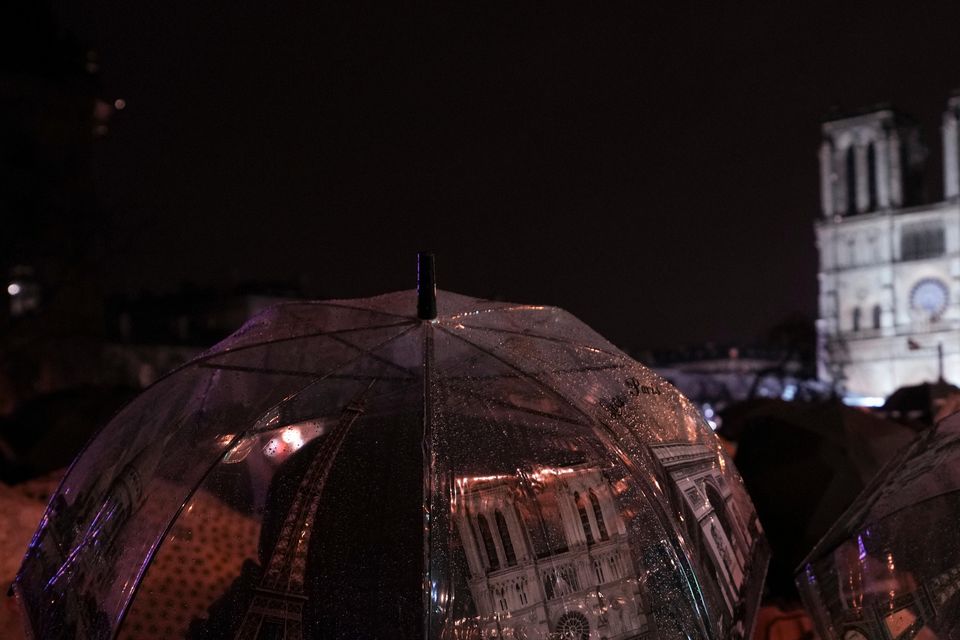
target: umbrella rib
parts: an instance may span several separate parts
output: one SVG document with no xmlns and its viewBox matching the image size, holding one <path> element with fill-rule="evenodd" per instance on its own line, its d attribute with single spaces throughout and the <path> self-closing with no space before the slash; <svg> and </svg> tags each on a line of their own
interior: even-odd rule
<svg viewBox="0 0 960 640">
<path fill-rule="evenodd" d="M 206 483 L 209 477 L 220 464 L 223 458 L 223 454 L 216 456 L 198 480 L 187 492 L 176 511 L 164 527 L 164 529 L 151 549 L 146 560 L 141 566 L 134 581 L 134 586 L 129 596 L 121 609 L 116 628 L 118 634 L 139 591 L 146 573 L 159 553 L 161 547 L 169 538 L 170 532 L 179 520 L 186 506 Z M 244 438 L 256 433 L 253 427 L 237 433 L 229 444 L 224 447 L 223 452 L 232 451 Z M 361 394 L 353 402 L 366 395 L 378 379 L 374 377 Z M 294 397 L 307 388 L 313 385 L 305 385 Z"/>
<path fill-rule="evenodd" d="M 324 306 L 343 309 L 366 312 L 390 317 L 401 318 L 412 322 L 416 320 L 410 316 L 392 313 L 383 311 L 337 303 L 325 301 L 312 303 L 313 304 L 319 306 Z"/>
<path fill-rule="evenodd" d="M 490 327 L 477 326 L 466 324 L 464 326 L 469 329 L 494 333 L 501 333 L 533 338 L 556 343 L 593 350 L 608 356 L 620 359 L 625 359 L 624 355 L 582 343 L 551 336 L 530 332 Z"/>
<path fill-rule="evenodd" d="M 372 350 L 368 350 L 356 345 L 336 336 L 330 336 L 331 339 L 343 345 L 354 349 L 383 364 L 400 370 L 409 378 L 414 378 L 415 376 L 411 370 L 374 353 Z M 408 329 L 397 336 L 398 338 L 413 329 L 417 325 L 413 324 Z M 373 349 L 379 349 L 386 343 L 381 343 Z"/>
<path fill-rule="evenodd" d="M 259 373 L 307 378 L 316 380 L 329 379 L 364 380 L 379 379 L 397 381 L 413 380 L 413 376 L 407 377 L 387 377 L 370 374 L 365 376 L 360 375 L 330 374 L 326 375 L 313 372 L 258 367 L 237 365 L 224 365 L 213 363 L 201 363 L 197 365 L 200 368 L 216 370 L 235 371 L 249 373 Z"/>
<path fill-rule="evenodd" d="M 624 451 L 619 442 L 620 438 L 613 427 L 600 419 L 594 419 L 570 400 L 548 385 L 534 376 L 528 375 L 530 379 L 586 418 L 589 424 L 599 426 L 610 438 L 609 444 L 618 452 L 618 456 L 623 464 L 634 473 L 635 479 L 642 483 L 652 495 L 656 495 L 650 482 L 635 470 L 636 464 Z M 522 372 L 518 367 L 462 336 L 456 334 L 446 329 L 442 325 L 438 325 L 438 329 L 488 355 L 496 360 L 513 369 Z M 657 500 L 653 500 L 649 503 L 654 507 L 662 526 L 669 531 L 669 525 L 671 521 L 664 507 Z M 697 609 L 705 608 L 705 603 L 697 596 L 689 582 L 687 590 L 692 601 Z M 649 457 L 654 457 L 650 450 L 649 446 L 641 441 L 628 428 L 627 433 L 642 447 L 646 450 Z M 684 574 L 690 573 L 695 579 L 696 574 L 687 566 L 681 562 L 684 569 Z M 679 535 L 673 529 L 673 539 L 678 541 Z M 676 547 L 680 542 L 671 541 L 671 546 Z M 704 633 L 704 637 L 711 637 L 709 633 Z M 705 627 L 701 624 L 701 629 L 705 631 Z M 682 553 L 677 555 L 682 558 Z"/>
<path fill-rule="evenodd" d="M 931 501 L 943 498 L 952 494 L 960 493 L 960 488 L 941 490 L 940 492 L 914 501 L 909 504 L 901 506 L 886 513 L 876 517 L 877 522 L 882 521 L 898 515 L 903 512 L 919 506 Z"/>
<path fill-rule="evenodd" d="M 497 303 L 496 301 L 478 300 L 482 302 L 488 302 L 494 304 L 502 304 L 507 305 L 500 307 L 494 306 L 486 308 L 463 312 L 448 317 L 454 319 L 482 314 L 505 312 L 530 311 L 544 310 L 549 307 L 537 305 L 528 305 L 505 303 Z"/>
<path fill-rule="evenodd" d="M 319 331 L 269 340 L 265 340 L 219 351 L 209 354 L 200 356 L 190 362 L 195 362 L 223 355 L 235 353 L 262 346 L 315 337 L 322 337 L 373 330 L 382 329 L 407 325 L 415 326 L 417 322 L 411 321 L 390 324 L 378 325 L 340 329 L 329 331 Z"/>
<path fill-rule="evenodd" d="M 189 490 L 177 511 L 166 524 L 143 567 L 135 579 L 133 589 L 123 605 L 120 614 L 116 630 L 120 629 L 139 590 L 146 572 L 169 535 L 170 531 L 179 517 L 187 503 L 203 484 L 216 467 L 220 464 L 222 458 L 219 454 L 209 466 L 198 481 Z M 332 371 L 325 375 L 319 376 L 279 402 L 275 403 L 271 408 L 280 407 L 287 404 L 318 383 L 334 375 Z M 222 451 L 231 451 L 244 438 L 255 432 L 255 424 L 239 432 Z M 383 341 L 378 347 L 385 345 L 409 333 L 417 324 L 412 322 L 408 329 Z M 344 367 L 358 360 L 362 356 L 358 356 L 340 365 L 339 369 Z M 366 391 L 378 380 L 375 376 Z M 203 362 L 197 366 L 204 366 Z"/>
<path fill-rule="evenodd" d="M 341 364 L 326 374 L 316 376 L 310 383 L 305 385 L 282 400 L 274 404 L 270 409 L 278 409 L 283 406 L 288 404 L 297 398 L 308 389 L 314 386 L 318 383 L 328 379 L 334 379 L 335 376 L 340 379 L 352 379 L 354 378 L 335 373 L 336 371 L 344 368 L 358 360 L 360 356 L 359 356 Z M 414 324 L 406 330 L 381 342 L 377 348 L 381 347 L 400 338 L 408 333 L 415 328 L 416 324 Z M 399 378 L 401 379 L 385 378 L 378 376 L 372 376 L 370 377 L 357 377 L 357 381 L 364 380 L 373 379 L 374 381 L 387 379 L 408 381 L 411 379 Z M 256 429 L 254 424 L 245 432 L 252 432 Z"/>
<path fill-rule="evenodd" d="M 482 402 L 491 404 L 512 410 L 558 421 L 573 425 L 590 427 L 591 425 L 587 423 L 551 413 L 537 410 L 516 405 L 494 398 L 477 393 L 469 390 L 454 388 L 454 392 L 474 398 Z M 448 382 L 451 379 L 447 378 Z"/>
<path fill-rule="evenodd" d="M 196 365 L 200 367 L 231 370 L 270 373 L 306 377 L 318 377 L 322 378 L 328 376 L 303 371 L 278 369 L 204 362 L 200 362 Z M 368 350 L 328 334 L 324 334 L 324 337 L 329 337 L 338 343 L 348 347 L 381 363 L 398 369 L 404 373 L 406 379 L 412 379 L 416 377 L 410 370 L 373 353 L 373 350 Z M 374 349 L 379 349 L 390 342 L 407 334 L 418 325 L 412 322 L 406 330 L 376 345 Z M 228 352 L 221 354 L 216 354 L 212 357 L 227 355 L 235 352 Z M 370 376 L 358 376 L 358 379 L 368 379 Z M 358 358 L 353 358 L 348 362 L 354 362 Z M 389 326 L 403 326 L 401 325 L 387 325 Z M 376 376 L 386 379 L 381 376 Z"/>
<path fill-rule="evenodd" d="M 317 373 L 311 372 L 281 369 L 262 367 L 209 363 L 206 362 L 197 364 L 198 368 L 229 371 L 234 371 L 248 373 L 258 373 L 298 377 L 317 379 L 321 378 Z"/>
<path fill-rule="evenodd" d="M 134 584 L 129 595 L 123 604 L 118 617 L 114 637 L 118 637 L 123 625 L 139 591 L 145 577 L 163 545 L 167 540 L 173 527 L 180 518 L 187 505 L 206 482 L 209 477 L 220 464 L 222 460 L 222 455 L 217 455 L 203 473 L 199 479 L 188 491 L 175 512 L 170 518 L 149 552 L 134 578 Z M 224 447 L 224 453 L 231 450 L 245 437 L 245 432 L 239 432 L 228 445 Z"/>
<path fill-rule="evenodd" d="M 517 366 L 485 348 L 464 337 L 450 331 L 441 325 L 438 325 L 437 328 L 449 335 L 465 343 L 516 371 L 521 375 L 533 381 L 539 386 L 553 396 L 558 398 L 577 412 L 586 418 L 589 424 L 595 424 L 590 415 L 574 404 L 555 389 L 551 387 L 532 374 L 528 374 Z"/>
<path fill-rule="evenodd" d="M 374 383 L 383 381 L 388 382 L 404 382 L 412 385 L 413 381 L 397 378 L 386 378 L 378 376 L 373 376 L 362 378 L 350 378 L 341 376 L 337 379 L 350 379 L 359 382 L 370 382 L 369 388 Z M 247 436 L 260 435 L 276 431 L 291 425 L 288 423 L 285 423 L 272 426 L 265 426 L 258 429 L 255 425 L 246 431 Z M 330 414 L 318 412 L 296 416 L 297 423 L 313 420 L 329 418 Z M 336 376 L 330 376 L 330 378 L 336 378 Z M 286 400 L 295 399 L 292 397 Z"/>
<path fill-rule="evenodd" d="M 346 333 L 369 330 L 410 325 L 407 330 L 383 342 L 381 346 L 405 334 L 420 323 L 414 321 L 393 324 L 372 326 L 368 327 L 338 330 L 331 332 L 318 332 L 314 334 L 265 341 L 240 347 L 233 350 L 202 354 L 170 370 L 161 376 L 150 385 L 148 389 L 157 386 L 162 382 L 194 366 L 201 367 L 208 361 L 217 357 L 238 352 L 245 349 L 309 337 L 318 337 L 335 333 Z M 63 480 L 65 480 L 73 468 L 76 461 L 87 449 L 90 443 L 105 430 L 108 423 L 102 425 L 95 433 L 93 437 L 84 447 L 68 468 Z M 133 405 L 133 399 L 121 408 L 120 413 Z M 64 486 L 62 480 L 60 486 Z"/>
<path fill-rule="evenodd" d="M 803 565 L 819 561 L 827 550 L 834 548 L 847 541 L 867 524 L 867 519 L 870 515 L 870 510 L 878 503 L 878 497 L 872 495 L 868 505 L 857 510 L 855 518 L 846 518 L 846 511 L 841 516 L 807 555 L 803 561 Z M 958 493 L 960 489 L 942 491 L 935 495 L 928 496 L 880 515 L 874 516 L 871 522 L 879 523 L 900 515 L 905 511 L 951 494 Z"/>
<path fill-rule="evenodd" d="M 556 374 L 579 373 L 624 369 L 626 367 L 622 365 L 605 365 L 603 366 L 591 366 L 574 368 L 558 369 L 549 370 L 549 373 Z M 445 376 L 449 380 L 467 380 L 476 381 L 506 379 L 514 379 L 524 377 L 530 377 L 531 374 L 523 373 L 525 374 L 501 375 L 473 376 L 468 375 L 456 376 Z"/>
<path fill-rule="evenodd" d="M 117 625 L 118 632 L 126 618 L 127 614 L 142 584 L 143 578 L 163 544 L 167 539 L 172 528 L 178 520 L 185 506 L 205 483 L 208 477 L 220 463 L 223 455 L 218 455 L 209 466 L 198 481 L 190 489 L 176 512 L 167 523 L 135 581 L 132 591 L 122 608 Z M 227 452 L 235 448 L 240 441 L 249 436 L 256 434 L 255 425 L 249 427 L 239 432 L 222 451 Z M 297 391 L 274 405 L 275 408 L 287 404 L 309 388 L 333 374 L 328 374 L 305 385 Z M 406 331 L 383 342 L 381 346 L 402 336 L 413 328 L 412 327 Z M 378 379 L 374 377 L 363 393 L 366 394 Z M 356 358 L 340 366 L 345 366 L 358 358 Z"/>
</svg>

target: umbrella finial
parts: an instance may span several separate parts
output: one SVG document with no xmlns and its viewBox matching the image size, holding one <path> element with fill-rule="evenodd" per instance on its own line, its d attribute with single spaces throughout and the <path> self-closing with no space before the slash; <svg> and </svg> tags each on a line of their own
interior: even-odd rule
<svg viewBox="0 0 960 640">
<path fill-rule="evenodd" d="M 418 317 L 424 320 L 434 320 L 437 316 L 435 263 L 434 254 L 421 252 L 418 255 L 418 283 L 417 287 L 418 297 L 417 307 Z"/>
</svg>

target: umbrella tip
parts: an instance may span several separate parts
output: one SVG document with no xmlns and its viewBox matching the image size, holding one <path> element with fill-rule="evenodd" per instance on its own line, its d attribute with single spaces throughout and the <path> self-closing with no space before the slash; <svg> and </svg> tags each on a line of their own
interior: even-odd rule
<svg viewBox="0 0 960 640">
<path fill-rule="evenodd" d="M 417 312 L 419 318 L 425 320 L 433 320 L 437 318 L 436 295 L 435 254 L 423 252 L 418 253 Z"/>
</svg>

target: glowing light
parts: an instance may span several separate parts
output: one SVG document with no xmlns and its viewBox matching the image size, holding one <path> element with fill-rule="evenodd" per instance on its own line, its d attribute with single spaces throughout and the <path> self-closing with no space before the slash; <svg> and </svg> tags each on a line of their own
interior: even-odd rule
<svg viewBox="0 0 960 640">
<path fill-rule="evenodd" d="M 269 457 L 275 457 L 280 454 L 285 447 L 283 446 L 282 441 L 276 438 L 272 438 L 267 444 L 263 450 L 265 455 Z"/>
<path fill-rule="evenodd" d="M 507 475 L 492 475 L 488 476 L 461 477 L 456 479 L 456 481 L 460 492 L 465 492 L 472 483 L 481 483 L 493 481 L 504 480 L 513 478 L 513 476 Z"/>
<path fill-rule="evenodd" d="M 8 295 L 15 296 L 22 292 L 22 287 L 18 283 L 14 282 L 8 285 L 7 289 Z"/>
<path fill-rule="evenodd" d="M 275 407 L 268 411 L 265 415 L 260 418 L 255 425 L 255 429 L 260 430 L 265 430 L 275 425 L 279 422 L 279 409 Z"/>
<path fill-rule="evenodd" d="M 843 398 L 843 402 L 846 406 L 857 407 L 882 407 L 885 401 L 884 397 L 858 396 L 847 396 Z"/>
<path fill-rule="evenodd" d="M 286 429 L 285 429 L 281 436 L 281 438 L 284 442 L 289 444 L 293 444 L 298 441 L 302 442 L 302 437 L 301 433 L 299 429 L 295 427 L 291 427 Z"/>
<path fill-rule="evenodd" d="M 119 110 L 123 110 L 126 106 L 126 102 L 123 98 L 119 98 L 114 101 L 114 105 L 115 109 Z"/>
<path fill-rule="evenodd" d="M 531 475 L 531 477 L 538 481 L 543 481 L 545 477 L 550 475 L 557 476 L 566 475 L 576 473 L 575 469 L 565 468 L 542 467 L 534 471 Z"/>
</svg>

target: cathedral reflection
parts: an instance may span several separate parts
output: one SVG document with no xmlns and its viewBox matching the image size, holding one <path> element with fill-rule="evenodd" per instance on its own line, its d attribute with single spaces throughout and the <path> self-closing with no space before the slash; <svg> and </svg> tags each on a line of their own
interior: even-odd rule
<svg viewBox="0 0 960 640">
<path fill-rule="evenodd" d="M 668 497 L 676 513 L 700 577 L 709 576 L 716 588 L 705 588 L 707 597 L 713 600 L 714 610 L 719 612 L 720 628 L 729 628 L 728 633 L 734 637 L 742 637 L 746 632 L 742 625 L 740 605 L 745 600 L 744 585 L 753 568 L 749 562 L 752 548 L 763 533 L 758 519 L 753 512 L 748 520 L 739 510 L 731 488 L 717 463 L 718 459 L 715 449 L 704 444 L 667 443 L 651 446 L 653 453 L 669 477 Z"/>
<path fill-rule="evenodd" d="M 501 460 L 489 475 L 452 475 L 449 538 L 442 543 L 452 566 L 448 593 L 455 601 L 437 637 L 536 640 L 607 640 L 702 637 L 683 570 L 694 569 L 718 636 L 735 638 L 743 634 L 739 605 L 759 527 L 741 514 L 714 448 L 683 441 L 650 446 L 651 479 L 664 493 L 646 494 L 625 470 L 597 461 L 566 437 L 539 441 L 541 465 L 504 473 L 528 463 L 521 450 L 514 460 Z M 211 496 L 197 512 L 188 507 L 172 531 L 192 532 L 194 541 L 169 538 L 150 566 L 139 595 L 172 617 L 173 598 L 149 600 L 167 584 L 183 584 L 180 546 L 208 573 L 209 544 L 227 548 L 237 543 L 228 526 L 241 525 L 252 532 L 228 556 L 222 580 L 191 597 L 201 603 L 173 629 L 156 623 L 150 606 L 133 606 L 120 637 L 152 638 L 185 636 L 193 639 L 296 640 L 303 638 L 422 637 L 423 553 L 421 420 L 418 415 L 374 415 L 357 399 L 334 417 L 285 424 L 276 420 L 228 453 L 204 488 Z M 110 632 L 108 619 L 84 599 L 90 591 L 108 587 L 117 558 L 114 531 L 143 508 L 146 484 L 155 483 L 164 443 L 154 443 L 102 479 L 94 500 L 81 495 L 69 506 L 60 496 L 50 508 L 75 510 L 68 529 L 50 528 L 41 551 L 48 572 L 70 578 L 81 598 L 53 586 L 51 597 L 74 597 L 56 626 L 93 638 Z M 476 468 L 466 447 L 457 450 L 451 469 Z M 673 517 L 686 546 L 681 550 L 667 532 Z M 505 442 L 523 442 L 524 433 L 507 431 Z M 223 540 L 203 534 L 218 530 Z M 650 503 L 661 499 L 662 514 Z"/>
<path fill-rule="evenodd" d="M 526 474 L 459 478 L 454 517 L 470 573 L 468 584 L 484 637 L 540 638 L 582 640 L 595 639 L 661 638 L 684 635 L 670 591 L 679 591 L 657 571 L 667 553 L 664 546 L 631 552 L 627 527 L 616 501 L 617 492 L 597 465 L 582 464 L 542 469 Z M 672 443 L 651 448 L 666 477 L 669 502 L 679 515 L 698 576 L 713 578 L 714 585 L 703 585 L 713 610 L 719 613 L 718 629 L 730 637 L 744 636 L 739 608 L 752 545 L 760 533 L 758 521 L 744 525 L 717 461 L 716 452 L 705 445 Z"/>
<path fill-rule="evenodd" d="M 499 476 L 461 479 L 459 484 L 464 496 L 456 511 L 456 524 L 470 571 L 469 588 L 481 619 L 485 621 L 485 635 L 525 638 L 567 638 L 579 640 L 593 636 L 613 639 L 641 637 L 652 630 L 649 605 L 645 600 L 627 541 L 627 531 L 615 505 L 611 488 L 598 467 L 580 465 L 563 468 L 547 468 L 525 477 Z"/>
</svg>

